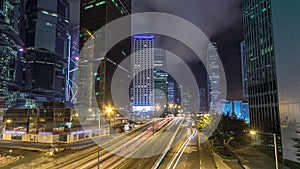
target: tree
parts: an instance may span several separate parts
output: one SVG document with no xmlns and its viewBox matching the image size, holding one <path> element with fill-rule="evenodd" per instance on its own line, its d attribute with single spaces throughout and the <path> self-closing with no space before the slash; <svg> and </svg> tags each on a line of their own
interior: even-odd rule
<svg viewBox="0 0 300 169">
<path fill-rule="evenodd" d="M 234 147 L 239 147 L 248 143 L 249 137 L 247 133 L 246 132 L 248 129 L 248 125 L 247 125 L 245 120 L 242 120 L 235 117 L 237 116 L 229 116 L 228 112 L 226 115 L 222 115 L 221 119 L 218 126 L 210 138 L 222 144 L 225 142 L 229 142 L 230 145 Z"/>
<path fill-rule="evenodd" d="M 201 116 L 200 116 L 197 118 L 196 127 L 199 131 L 201 131 L 205 128 L 212 123 L 212 116 L 208 115 L 210 114 L 205 114 Z"/>
</svg>

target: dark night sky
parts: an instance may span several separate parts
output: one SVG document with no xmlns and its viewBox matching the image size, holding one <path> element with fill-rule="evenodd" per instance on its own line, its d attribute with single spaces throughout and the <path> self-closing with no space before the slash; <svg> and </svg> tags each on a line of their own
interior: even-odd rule
<svg viewBox="0 0 300 169">
<path fill-rule="evenodd" d="M 169 13 L 183 18 L 191 22 L 200 28 L 211 40 L 216 41 L 218 47 L 219 55 L 221 58 L 226 74 L 228 91 L 227 96 L 228 99 L 242 99 L 242 86 L 240 50 L 240 42 L 243 40 L 242 23 L 241 0 L 188 0 L 190 1 L 176 0 L 169 1 L 163 0 L 136 0 L 131 4 L 135 12 L 141 12 L 152 11 Z M 75 25 L 79 23 L 79 0 L 69 0 L 71 8 L 71 25 Z M 191 65 L 191 69 L 197 69 L 198 66 Z M 203 71 L 203 69 L 198 69 L 193 72 Z M 179 45 L 184 49 L 183 45 Z"/>
</svg>

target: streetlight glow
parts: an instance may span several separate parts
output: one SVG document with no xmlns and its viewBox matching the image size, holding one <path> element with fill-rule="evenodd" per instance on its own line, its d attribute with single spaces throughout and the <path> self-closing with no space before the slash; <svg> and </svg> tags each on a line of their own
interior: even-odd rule
<svg viewBox="0 0 300 169">
<path fill-rule="evenodd" d="M 113 108 L 111 107 L 107 107 L 106 110 L 109 114 L 110 113 L 113 111 Z"/>
<path fill-rule="evenodd" d="M 251 136 L 252 135 L 256 135 L 256 131 L 250 131 Z"/>
</svg>

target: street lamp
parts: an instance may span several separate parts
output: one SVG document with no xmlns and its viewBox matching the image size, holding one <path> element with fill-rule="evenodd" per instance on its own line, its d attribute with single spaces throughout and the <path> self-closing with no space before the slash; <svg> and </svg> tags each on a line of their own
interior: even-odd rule
<svg viewBox="0 0 300 169">
<path fill-rule="evenodd" d="M 9 124 L 13 122 L 11 121 L 13 120 L 10 119 L 6 120 L 3 128 L 3 132 L 5 135 L 6 129 L 8 126 L 9 128 Z"/>
<path fill-rule="evenodd" d="M 106 106 L 106 111 L 108 115 L 109 113 L 109 119 L 108 117 L 109 123 L 109 134 L 110 132 L 111 122 L 110 118 L 111 120 L 111 113 L 115 111 L 114 110 L 114 108 L 110 106 L 108 106 L 107 108 Z M 117 125 L 115 124 L 116 122 L 116 114 L 114 113 L 114 127 Z"/>
<path fill-rule="evenodd" d="M 248 132 L 252 135 L 261 134 L 269 135 L 273 136 L 274 142 L 274 146 L 275 160 L 276 169 L 279 169 L 278 164 L 277 148 L 276 135 L 276 133 L 265 133 L 253 131 Z"/>
</svg>

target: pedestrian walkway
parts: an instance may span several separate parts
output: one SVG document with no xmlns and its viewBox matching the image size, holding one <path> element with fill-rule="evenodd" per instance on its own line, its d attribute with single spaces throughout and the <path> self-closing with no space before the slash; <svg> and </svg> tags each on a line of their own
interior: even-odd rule
<svg viewBox="0 0 300 169">
<path fill-rule="evenodd" d="M 5 166 L 14 162 L 18 159 L 18 157 L 7 155 L 2 155 L 1 153 L 0 158 L 0 168 Z"/>
<path fill-rule="evenodd" d="M 234 149 L 232 150 L 233 152 L 239 159 L 244 166 L 244 168 L 256 169 L 260 168 L 267 169 L 274 169 L 275 167 L 275 160 L 269 156 L 261 152 L 255 148 L 250 146 L 249 146 L 247 147 L 246 147 L 238 149 Z M 289 168 L 280 164 L 279 163 L 279 168 L 282 169 L 289 169 Z"/>
<path fill-rule="evenodd" d="M 223 160 L 220 156 L 215 153 L 213 153 L 214 155 L 215 162 L 218 169 L 231 169 Z"/>
</svg>

